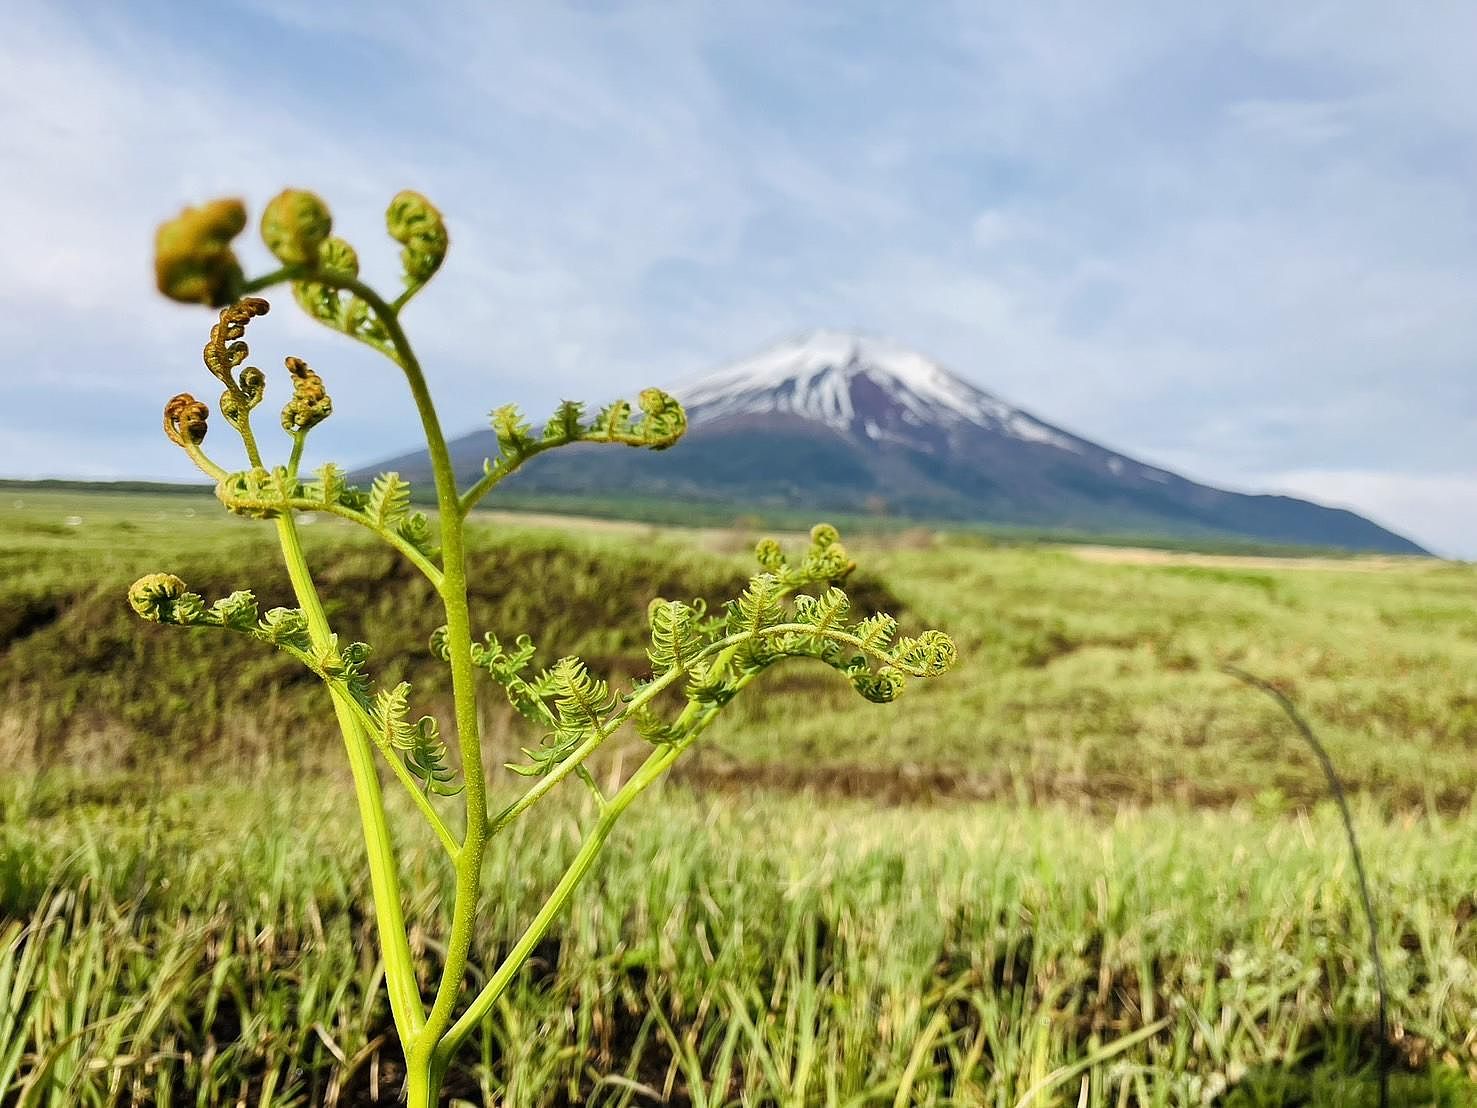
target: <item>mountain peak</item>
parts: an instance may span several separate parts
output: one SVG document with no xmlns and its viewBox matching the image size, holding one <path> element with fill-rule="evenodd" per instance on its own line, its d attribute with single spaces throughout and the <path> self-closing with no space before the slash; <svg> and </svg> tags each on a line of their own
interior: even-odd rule
<svg viewBox="0 0 1477 1108">
<path fill-rule="evenodd" d="M 579 445 L 552 453 L 509 478 L 512 489 L 528 495 L 617 504 L 649 498 L 668 506 L 690 501 L 742 512 L 777 509 L 857 515 L 879 512 L 927 521 L 988 522 L 1041 529 L 1204 538 L 1233 536 L 1270 542 L 1418 553 L 1416 545 L 1354 514 L 1284 497 L 1250 495 L 1204 486 L 1058 429 L 988 393 L 922 354 L 885 338 L 850 331 L 816 330 L 798 335 L 670 390 L 687 407 L 690 429 L 676 456 Z M 502 447 L 494 432 L 483 429 L 448 444 L 459 478 L 475 482 Z M 379 464 L 417 482 L 430 478 L 430 459 L 422 451 Z M 355 477 L 371 481 L 373 468 Z"/>
<path fill-rule="evenodd" d="M 1009 437 L 1048 444 L 1076 453 L 1077 440 L 980 389 L 924 355 L 891 340 L 858 332 L 820 329 L 803 333 L 705 376 L 674 387 L 673 392 L 686 405 L 695 424 L 748 415 L 786 413 L 826 424 L 839 431 L 872 439 L 901 441 L 929 451 L 938 448 L 940 439 L 965 423 Z"/>
</svg>

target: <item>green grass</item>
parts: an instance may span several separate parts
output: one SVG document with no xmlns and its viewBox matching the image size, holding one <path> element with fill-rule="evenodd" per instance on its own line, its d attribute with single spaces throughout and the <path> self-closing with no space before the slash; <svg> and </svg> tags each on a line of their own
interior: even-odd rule
<svg viewBox="0 0 1477 1108">
<path fill-rule="evenodd" d="M 1269 823 L 1248 812 L 1136 812 L 1096 821 L 1065 810 L 964 806 L 929 813 L 842 803 L 818 816 L 810 803 L 778 797 L 738 806 L 670 791 L 620 830 L 579 909 L 559 925 L 466 1056 L 454 1087 L 465 1097 L 499 1104 L 650 1103 L 656 1093 L 691 1104 L 947 1104 L 1013 1106 L 1053 1074 L 1062 1079 L 1040 1103 L 1193 1105 L 1230 1086 L 1233 1104 L 1284 1104 L 1276 1088 L 1323 1087 L 1319 1104 L 1371 1104 L 1372 984 L 1339 831 L 1331 812 Z M 372 1064 L 390 1103 L 396 1063 L 367 930 L 368 896 L 351 814 L 338 795 L 274 779 L 268 811 L 254 786 L 148 789 L 55 779 L 8 788 L 0 844 L 0 894 L 9 926 L 0 960 L 2 993 L 23 999 L 0 1015 L 0 1088 L 43 1059 L 54 1067 L 46 1105 L 126 1103 L 146 1090 L 172 1090 L 172 1103 L 249 1103 L 320 1104 L 341 1086 L 365 1104 Z M 1476 820 L 1433 817 L 1383 827 L 1364 814 L 1399 1027 L 1397 1104 L 1477 1104 L 1461 1068 L 1477 1066 L 1469 1035 L 1477 1003 L 1472 893 L 1477 884 Z M 558 877 L 590 812 L 564 808 L 516 828 L 491 851 L 490 898 L 476 944 L 485 965 Z M 407 848 L 418 946 L 434 955 L 441 930 L 430 911 L 449 881 L 433 842 Z"/>
<path fill-rule="evenodd" d="M 1373 988 L 1351 871 L 1316 769 L 1273 706 L 1219 672 L 1229 660 L 1287 687 L 1313 721 L 1354 790 L 1392 981 L 1396 1105 L 1477 1105 L 1477 759 L 1477 569 L 1427 560 L 1102 564 L 1063 549 L 914 533 L 858 537 L 855 598 L 956 634 L 961 668 L 889 709 L 860 703 L 830 673 L 796 666 L 769 679 L 774 697 L 742 699 L 663 795 L 636 806 L 579 899 L 462 1060 L 454 1088 L 473 1104 L 1017 1105 L 1044 1081 L 1032 1105 L 1373 1105 Z M 394 1103 L 397 1057 L 372 951 L 363 852 L 320 690 L 290 662 L 230 636 L 140 625 L 122 602 L 127 583 L 146 571 L 172 570 L 211 595 L 250 583 L 268 606 L 289 596 L 267 531 L 198 497 L 7 490 L 0 500 L 0 847 L 0 1104 L 337 1104 Z M 584 525 L 563 530 L 491 517 L 475 534 L 474 619 L 488 628 L 533 630 L 545 662 L 573 650 L 610 673 L 640 670 L 648 596 L 731 596 L 750 569 L 740 533 Z M 377 643 L 377 673 L 416 680 L 420 701 L 441 712 L 447 690 L 423 643 L 436 620 L 424 585 L 345 526 L 320 520 L 305 533 L 342 628 Z M 577 794 L 508 833 L 492 850 L 477 964 L 491 964 L 560 873 L 589 817 Z M 403 841 L 417 948 L 434 968 L 447 875 L 433 842 Z M 529 740 L 488 700 L 495 758 Z M 632 765 L 631 739 L 597 767 L 604 776 Z"/>
<path fill-rule="evenodd" d="M 1312 718 L 1352 787 L 1391 807 L 1463 809 L 1477 785 L 1477 568 L 1422 559 L 1320 563 L 1320 568 L 1092 563 L 1057 547 L 982 547 L 966 537 L 912 538 L 907 542 L 863 538 L 849 545 L 864 567 L 851 592 L 860 606 L 901 610 L 905 625 L 946 627 L 961 646 L 960 669 L 887 710 L 863 703 L 822 667 L 798 663 L 766 679 L 776 696 L 741 698 L 684 772 L 694 777 L 901 795 L 944 791 L 968 797 L 1210 805 L 1251 798 L 1289 810 L 1322 796 L 1323 782 L 1272 706 L 1219 671 L 1227 660 L 1283 685 Z M 291 597 L 266 528 L 223 516 L 209 500 L 52 496 L 0 504 L 0 752 L 13 761 L 129 767 L 161 757 L 293 759 L 336 765 L 337 749 L 321 720 L 319 689 L 293 662 L 227 636 L 139 625 L 122 600 L 127 584 L 147 571 L 172 570 L 209 596 L 252 584 L 266 608 Z M 732 597 L 753 566 L 741 553 L 754 535 L 586 527 L 567 533 L 501 521 L 474 531 L 474 622 L 487 629 L 532 631 L 544 665 L 569 652 L 616 676 L 643 671 L 645 602 L 651 595 Z M 423 645 L 436 620 L 430 589 L 389 552 L 366 545 L 347 524 L 323 521 L 308 529 L 310 553 L 345 633 L 375 643 L 379 673 L 414 680 L 422 703 L 445 714 L 446 679 Z M 509 730 L 509 712 L 489 702 L 486 725 L 509 756 L 528 736 Z"/>
</svg>

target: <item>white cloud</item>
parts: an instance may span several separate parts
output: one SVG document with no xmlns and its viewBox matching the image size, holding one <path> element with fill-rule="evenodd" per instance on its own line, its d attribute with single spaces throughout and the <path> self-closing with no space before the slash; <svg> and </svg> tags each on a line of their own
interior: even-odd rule
<svg viewBox="0 0 1477 1108">
<path fill-rule="evenodd" d="M 286 182 L 321 190 L 376 278 L 393 279 L 393 249 L 380 230 L 384 199 L 404 184 L 427 191 L 449 214 L 455 245 L 446 269 L 408 316 L 453 429 L 474 425 L 493 403 L 514 399 L 538 409 L 565 395 L 602 396 L 703 370 L 785 333 L 817 325 L 859 326 L 910 342 L 1051 421 L 1218 484 L 1254 488 L 1266 473 L 1423 474 L 1422 482 L 1464 481 L 1477 420 L 1477 204 L 1477 72 L 1469 57 L 1477 9 L 1439 4 L 1415 21 L 1372 4 L 1212 5 L 963 4 L 904 13 L 854 7 L 526 4 L 487 5 L 291 4 L 274 0 L 239 10 L 230 37 L 192 40 L 210 20 L 151 22 L 147 9 L 115 5 L 82 20 L 39 5 L 10 16 L 0 48 L 0 158 L 25 170 L 0 177 L 9 256 L 26 259 L 0 274 L 0 448 L 23 450 L 32 471 L 65 472 L 77 444 L 21 427 L 16 414 L 41 395 L 63 404 L 95 471 L 168 473 L 181 462 L 123 400 L 202 384 L 194 359 L 210 317 L 159 302 L 146 271 L 152 225 L 186 202 L 234 192 L 259 205 Z M 289 350 L 307 356 L 340 391 L 320 445 L 352 463 L 416 437 L 394 374 L 369 355 L 312 327 L 285 305 L 252 334 L 265 368 Z M 1444 515 L 1412 487 L 1397 523 L 1435 542 Z"/>
</svg>

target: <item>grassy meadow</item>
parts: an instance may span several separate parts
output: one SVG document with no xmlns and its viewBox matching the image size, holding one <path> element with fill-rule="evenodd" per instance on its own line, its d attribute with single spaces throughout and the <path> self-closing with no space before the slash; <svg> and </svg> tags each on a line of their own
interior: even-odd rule
<svg viewBox="0 0 1477 1108">
<path fill-rule="evenodd" d="M 1477 568 L 1427 560 L 1238 558 L 1016 544 L 921 531 L 846 536 L 861 569 L 849 588 L 855 601 L 952 632 L 963 656 L 957 671 L 885 708 L 862 702 L 825 668 L 793 663 L 741 698 L 668 783 L 624 822 L 584 892 L 461 1060 L 455 1091 L 473 1105 L 1375 1105 L 1374 979 L 1349 862 L 1317 768 L 1276 708 L 1220 671 L 1229 662 L 1278 682 L 1313 721 L 1350 788 L 1373 882 L 1390 982 L 1395 1104 L 1477 1105 Z M 166 569 L 209 597 L 252 586 L 265 607 L 289 602 L 269 528 L 228 517 L 204 496 L 6 491 L 0 497 L 0 1041 L 0 1105 L 392 1105 L 398 1061 L 369 936 L 368 887 L 340 749 L 315 678 L 233 635 L 140 625 L 122 598 L 133 578 Z M 529 630 L 545 663 L 573 651 L 607 674 L 642 673 L 647 598 L 733 596 L 751 570 L 752 532 L 489 515 L 473 535 L 474 621 L 501 634 Z M 424 645 L 438 619 L 426 584 L 347 526 L 320 519 L 304 532 L 337 628 L 375 644 L 378 675 L 415 681 L 419 703 L 445 718 L 448 684 Z M 561 872 L 592 812 L 576 791 L 494 841 L 479 948 L 492 963 Z M 411 819 L 401 846 L 419 951 L 435 961 L 448 868 Z M 489 696 L 484 719 L 498 761 L 531 740 Z M 634 765 L 641 742 L 615 739 L 594 770 L 613 779 Z"/>
</svg>

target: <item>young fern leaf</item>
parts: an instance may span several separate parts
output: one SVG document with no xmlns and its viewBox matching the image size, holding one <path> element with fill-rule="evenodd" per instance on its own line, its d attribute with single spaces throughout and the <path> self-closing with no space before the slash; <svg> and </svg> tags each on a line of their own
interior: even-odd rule
<svg viewBox="0 0 1477 1108">
<path fill-rule="evenodd" d="M 553 687 L 560 732 L 581 735 L 601 726 L 617 702 L 617 698 L 605 681 L 592 676 L 583 661 L 573 656 L 567 656 L 557 661 L 550 672 L 550 683 Z"/>
<path fill-rule="evenodd" d="M 315 472 L 315 480 L 307 484 L 304 491 L 309 498 L 330 507 L 342 503 L 350 487 L 342 470 L 333 463 L 326 463 Z"/>
<path fill-rule="evenodd" d="M 520 690 L 532 696 L 541 707 L 546 697 L 554 699 L 553 731 L 546 736 L 544 746 L 537 749 L 524 748 L 523 753 L 530 759 L 527 765 L 508 764 L 507 768 L 526 777 L 548 773 L 568 757 L 589 734 L 602 728 L 618 699 L 605 681 L 593 677 L 579 658 L 568 656 L 557 661 L 554 667 Z"/>
<path fill-rule="evenodd" d="M 311 642 L 307 617 L 301 609 L 278 607 L 269 610 L 260 620 L 258 632 L 260 637 L 274 645 L 290 648 L 305 652 L 310 648 Z"/>
<path fill-rule="evenodd" d="M 695 662 L 696 655 L 708 644 L 701 628 L 698 611 L 683 602 L 657 599 L 650 605 L 651 643 L 646 652 L 652 664 L 654 675 L 661 676 L 676 668 L 692 673 L 694 677 L 701 677 L 701 664 Z"/>
<path fill-rule="evenodd" d="M 407 768 L 425 783 L 429 790 L 439 795 L 453 795 L 461 790 L 455 782 L 455 774 L 446 761 L 447 749 L 439 734 L 438 724 L 431 716 L 424 716 L 412 722 L 409 718 L 409 683 L 401 682 L 392 689 L 379 691 L 374 698 L 370 714 L 376 725 L 376 743 L 402 753 Z"/>
<path fill-rule="evenodd" d="M 819 633 L 812 640 L 817 647 L 826 643 L 824 632 L 843 627 L 851 606 L 849 598 L 840 588 L 833 586 L 819 598 L 801 594 L 795 598 L 796 621 L 813 625 Z"/>
<path fill-rule="evenodd" d="M 665 745 L 677 741 L 684 732 L 674 725 L 663 719 L 647 705 L 641 705 L 633 714 L 633 721 L 639 735 L 647 741 L 655 745 Z"/>
<path fill-rule="evenodd" d="M 543 442 L 550 445 L 571 443 L 579 440 L 585 435 L 584 418 L 584 404 L 580 402 L 564 400 L 560 404 L 551 418 L 546 424 L 543 431 Z"/>
<path fill-rule="evenodd" d="M 531 426 L 516 405 L 508 404 L 495 409 L 490 415 L 490 421 L 504 459 L 504 465 L 515 464 L 527 456 L 535 444 Z"/>
<path fill-rule="evenodd" d="M 395 530 L 409 510 L 410 498 L 410 485 L 394 472 L 379 474 L 372 485 L 364 510 L 372 525 L 382 530 Z"/>
<path fill-rule="evenodd" d="M 521 673 L 531 663 L 536 648 L 528 635 L 518 635 L 513 652 L 507 652 L 495 635 L 489 632 L 482 643 L 473 642 L 470 655 L 474 665 L 485 670 L 502 687 L 509 702 L 525 719 L 549 730 L 558 729 L 557 719 L 547 703 L 551 690 L 542 675 L 531 684 Z M 444 635 L 444 628 L 437 632 Z"/>
<path fill-rule="evenodd" d="M 884 651 L 891 641 L 897 626 L 897 620 L 888 613 L 877 613 L 862 620 L 856 626 L 853 632 L 867 650 Z"/>
<path fill-rule="evenodd" d="M 750 635 L 736 651 L 735 661 L 741 669 L 756 670 L 768 664 L 775 656 L 775 641 L 760 634 L 781 620 L 783 613 L 783 591 L 779 577 L 769 573 L 761 573 L 751 579 L 748 586 L 738 599 L 728 605 L 727 629 L 730 634 L 746 633 Z"/>
<path fill-rule="evenodd" d="M 402 518 L 395 528 L 397 534 L 426 557 L 434 559 L 439 555 L 439 550 L 433 538 L 428 518 L 423 512 L 413 512 Z"/>
<path fill-rule="evenodd" d="M 940 675 L 951 668 L 957 659 L 957 650 L 951 638 L 939 630 L 925 630 L 918 638 L 906 637 L 898 640 L 893 651 L 896 664 L 921 676 L 929 677 Z"/>
<path fill-rule="evenodd" d="M 600 410 L 591 425 L 589 436 L 593 441 L 619 441 L 633 436 L 634 432 L 631 420 L 631 405 L 627 400 L 622 399 L 610 403 Z"/>
</svg>

